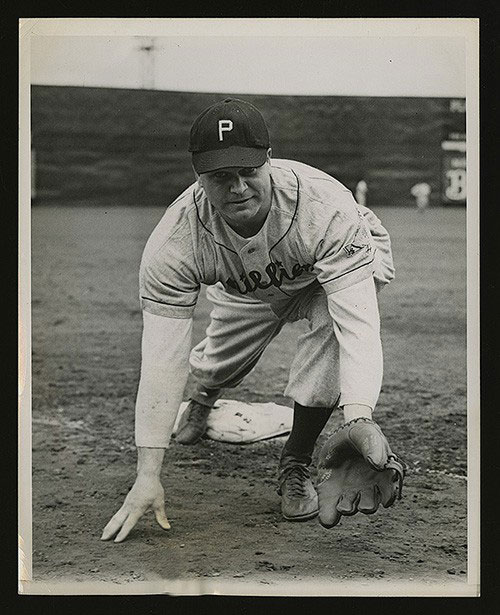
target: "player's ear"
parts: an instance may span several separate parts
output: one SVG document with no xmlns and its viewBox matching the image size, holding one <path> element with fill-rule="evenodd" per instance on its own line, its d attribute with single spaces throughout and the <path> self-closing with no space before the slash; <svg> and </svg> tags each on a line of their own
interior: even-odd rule
<svg viewBox="0 0 500 615">
<path fill-rule="evenodd" d="M 270 162 L 272 153 L 272 148 L 268 148 L 267 153 L 267 162 Z"/>
<path fill-rule="evenodd" d="M 192 166 L 191 164 L 193 172 L 196 180 L 198 180 L 199 179 L 199 175 L 194 168 L 193 164 Z"/>
</svg>

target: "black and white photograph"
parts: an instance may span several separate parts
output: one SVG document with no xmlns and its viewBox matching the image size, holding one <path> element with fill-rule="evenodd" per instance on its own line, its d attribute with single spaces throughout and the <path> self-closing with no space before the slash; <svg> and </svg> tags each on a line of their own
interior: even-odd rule
<svg viewBox="0 0 500 615">
<path fill-rule="evenodd" d="M 480 594 L 479 533 L 478 94 L 478 18 L 301 19 L 61 18 L 20 19 L 19 474 L 19 594 L 160 594 L 175 595 L 476 597 Z"/>
</svg>

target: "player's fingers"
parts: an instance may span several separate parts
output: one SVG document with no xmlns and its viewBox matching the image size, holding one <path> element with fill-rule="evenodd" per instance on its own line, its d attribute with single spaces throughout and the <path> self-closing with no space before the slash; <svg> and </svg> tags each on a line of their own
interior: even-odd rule
<svg viewBox="0 0 500 615">
<path fill-rule="evenodd" d="M 122 506 L 119 510 L 111 519 L 105 527 L 103 531 L 101 536 L 101 540 L 108 540 L 113 537 L 120 528 L 127 517 L 128 511 Z"/>
<path fill-rule="evenodd" d="M 129 514 L 129 515 L 123 524 L 120 531 L 113 542 L 117 543 L 122 542 L 128 535 L 131 530 L 136 524 L 139 519 L 142 515 L 142 511 L 135 511 Z"/>
<path fill-rule="evenodd" d="M 358 504 L 360 497 L 360 492 L 351 491 L 349 492 L 343 493 L 336 507 L 338 512 L 342 515 L 348 516 L 353 515 L 357 512 L 358 508 Z"/>
<path fill-rule="evenodd" d="M 379 506 L 381 498 L 380 493 L 376 485 L 374 487 L 366 490 L 362 491 L 360 499 L 358 504 L 358 508 L 359 512 L 366 514 L 372 514 L 376 512 Z"/>
<path fill-rule="evenodd" d="M 153 505 L 153 510 L 155 514 L 156 519 L 158 523 L 163 529 L 167 530 L 171 528 L 171 526 L 166 515 L 165 507 L 164 502 L 162 497 L 161 499 L 156 501 Z"/>
</svg>

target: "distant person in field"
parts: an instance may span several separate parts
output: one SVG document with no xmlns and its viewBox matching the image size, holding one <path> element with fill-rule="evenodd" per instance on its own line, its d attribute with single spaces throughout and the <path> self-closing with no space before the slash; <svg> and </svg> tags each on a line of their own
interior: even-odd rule
<svg viewBox="0 0 500 615">
<path fill-rule="evenodd" d="M 362 206 L 366 206 L 366 202 L 368 189 L 367 183 L 362 179 L 357 183 L 355 193 L 355 197 L 358 204 Z"/>
<path fill-rule="evenodd" d="M 420 182 L 411 187 L 411 195 L 415 198 L 416 204 L 418 211 L 422 212 L 429 207 L 430 201 L 431 188 L 429 184 L 425 182 Z"/>
<path fill-rule="evenodd" d="M 206 433 L 208 416 L 223 389 L 236 387 L 255 366 L 265 349 L 286 323 L 306 319 L 309 329 L 298 338 L 298 351 L 291 364 L 288 385 L 283 393 L 294 401 L 292 430 L 280 457 L 277 481 L 283 517 L 290 521 L 308 520 L 322 513 L 317 494 L 309 470 L 316 441 L 333 411 L 341 412 L 345 423 L 371 419 L 380 392 L 383 367 L 377 292 L 393 279 L 394 272 L 389 235 L 372 211 L 356 203 L 350 191 L 335 179 L 321 171 L 296 161 L 272 159 L 268 130 L 260 112 L 248 102 L 229 98 L 204 110 L 192 125 L 189 147 L 196 179 L 170 206 L 148 240 L 141 263 L 140 294 L 143 313 L 142 363 L 136 406 L 135 440 L 138 450 L 137 478 L 122 507 L 105 527 L 101 539 L 122 542 L 144 512 L 152 508 L 161 527 L 169 529 L 160 474 L 165 451 L 169 446 L 190 368 L 197 385 L 176 435 L 177 444 L 194 445 Z M 206 338 L 191 350 L 192 322 L 201 284 L 209 285 L 207 296 L 214 305 Z M 337 509 L 345 515 L 375 511 L 379 505 L 364 508 L 355 494 L 346 494 Z"/>
</svg>

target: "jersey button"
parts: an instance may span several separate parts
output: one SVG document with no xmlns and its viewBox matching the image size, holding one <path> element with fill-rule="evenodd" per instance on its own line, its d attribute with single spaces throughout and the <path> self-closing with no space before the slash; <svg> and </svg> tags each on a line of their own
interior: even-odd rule
<svg viewBox="0 0 500 615">
<path fill-rule="evenodd" d="M 255 252 L 255 248 L 249 248 L 248 251 L 249 254 L 251 254 Z"/>
</svg>

